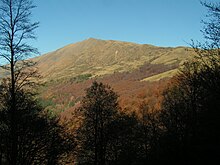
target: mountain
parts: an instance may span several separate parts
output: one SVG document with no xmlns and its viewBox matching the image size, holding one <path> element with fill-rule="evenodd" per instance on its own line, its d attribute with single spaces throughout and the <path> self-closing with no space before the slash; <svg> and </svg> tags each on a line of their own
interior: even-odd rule
<svg viewBox="0 0 220 165">
<path fill-rule="evenodd" d="M 32 60 L 37 62 L 37 66 L 42 77 L 42 81 L 47 83 L 39 89 L 39 91 L 43 105 L 52 113 L 64 113 L 65 118 L 70 116 L 74 110 L 75 106 L 79 105 L 85 93 L 85 89 L 89 87 L 94 80 L 110 85 L 119 96 L 119 103 L 122 109 L 123 110 L 128 112 L 137 111 L 140 104 L 144 100 L 148 102 L 154 109 L 158 109 L 161 98 L 161 92 L 165 87 L 170 78 L 177 73 L 179 66 L 186 60 L 192 58 L 195 53 L 191 48 L 183 47 L 159 47 L 151 45 L 109 40 L 103 40 L 91 38 L 86 40 L 72 44 L 66 46 L 57 50 L 35 58 Z M 0 75 L 5 76 L 7 73 L 0 71 Z"/>
<path fill-rule="evenodd" d="M 47 83 L 39 92 L 41 96 L 43 104 L 47 107 L 48 111 L 53 114 L 62 114 L 64 120 L 69 117 L 80 102 L 85 94 L 85 89 L 89 87 L 94 80 L 110 85 L 119 96 L 119 103 L 122 110 L 129 112 L 137 112 L 140 104 L 145 99 L 153 109 L 158 109 L 162 98 L 161 93 L 171 77 L 177 73 L 179 67 L 185 60 L 189 60 L 195 54 L 191 48 L 183 47 L 178 47 L 174 48 L 170 47 L 159 47 L 151 45 L 109 40 L 103 40 L 91 38 L 83 41 L 68 45 L 53 52 L 35 58 L 34 61 L 38 62 L 38 67 L 40 72 L 43 77 L 43 81 Z"/>
<path fill-rule="evenodd" d="M 143 44 L 139 44 L 128 42 L 117 41 L 111 40 L 103 40 L 91 38 L 83 41 L 68 45 L 55 51 L 38 57 L 33 60 L 38 61 L 38 67 L 40 72 L 43 77 L 44 81 L 68 80 L 81 75 L 86 75 L 89 77 L 94 77 L 124 72 L 131 72 L 134 70 L 139 68 L 144 65 L 157 65 L 161 64 L 166 67 L 167 66 L 175 66 L 173 69 L 177 68 L 178 65 L 185 60 L 191 57 L 193 53 L 191 49 L 184 47 L 178 47 L 174 48 L 168 47 L 159 47 L 151 45 Z M 168 76 L 175 72 L 175 70 L 169 72 Z"/>
</svg>

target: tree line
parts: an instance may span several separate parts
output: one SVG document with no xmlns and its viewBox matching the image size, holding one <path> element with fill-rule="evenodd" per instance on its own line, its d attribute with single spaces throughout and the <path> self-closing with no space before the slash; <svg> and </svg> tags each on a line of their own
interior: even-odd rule
<svg viewBox="0 0 220 165">
<path fill-rule="evenodd" d="M 220 89 L 220 64 L 219 58 L 220 52 L 219 45 L 220 35 L 219 31 L 220 21 L 220 3 L 202 3 L 208 10 L 208 19 L 203 21 L 204 25 L 203 32 L 206 43 L 192 41 L 192 46 L 197 55 L 193 61 L 185 63 L 180 69 L 179 73 L 170 81 L 170 85 L 163 92 L 163 100 L 160 111 L 154 111 L 146 101 L 139 105 L 139 114 L 127 114 L 122 112 L 118 103 L 118 96 L 111 87 L 100 82 L 94 81 L 90 88 L 88 88 L 79 108 L 75 112 L 78 119 L 76 129 L 74 133 L 68 133 L 63 126 L 59 125 L 59 118 L 51 118 L 37 100 L 36 91 L 32 90 L 38 85 L 37 79 L 39 76 L 35 67 L 35 63 L 27 60 L 27 56 L 37 53 L 37 49 L 26 43 L 30 39 L 35 39 L 34 31 L 38 26 L 38 22 L 32 23 L 30 19 L 31 11 L 34 7 L 32 0 L 0 0 L 0 56 L 8 62 L 8 65 L 3 65 L 2 68 L 9 71 L 10 75 L 2 80 L 0 86 L 0 164 L 20 165 L 31 164 L 66 164 L 70 163 L 79 164 L 111 165 L 124 164 L 136 165 L 149 164 L 211 164 L 219 161 L 220 157 L 219 150 L 220 142 L 219 123 L 220 115 L 219 111 Z"/>
</svg>

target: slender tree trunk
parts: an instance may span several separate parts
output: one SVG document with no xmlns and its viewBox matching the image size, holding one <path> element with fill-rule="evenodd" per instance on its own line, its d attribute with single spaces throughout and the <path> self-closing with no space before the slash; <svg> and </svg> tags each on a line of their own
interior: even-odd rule
<svg viewBox="0 0 220 165">
<path fill-rule="evenodd" d="M 10 63 L 11 79 L 11 84 L 9 88 L 10 88 L 11 100 L 11 107 L 10 111 L 11 117 L 11 133 L 10 131 L 11 137 L 11 147 L 10 164 L 12 165 L 16 165 L 17 163 L 17 154 L 18 150 L 17 145 L 17 131 L 16 126 L 17 128 L 16 119 L 16 106 L 15 81 L 14 59 L 15 55 L 14 48 L 14 36 L 15 30 L 14 30 L 13 13 L 13 9 L 12 0 L 10 0 L 9 4 L 10 10 L 10 20 L 11 30 L 10 45 L 11 55 L 10 59 L 11 59 Z"/>
<path fill-rule="evenodd" d="M 11 115 L 11 133 L 10 131 L 11 137 L 11 160 L 10 164 L 12 165 L 16 165 L 17 163 L 17 151 L 18 153 L 17 144 L 17 130 L 16 126 L 17 128 L 16 119 L 16 108 L 15 85 L 14 68 L 14 60 L 12 60 L 11 63 L 11 85 L 10 89 L 11 97 L 11 107 L 10 111 Z M 12 55 L 10 56 L 13 56 L 14 52 L 12 50 Z"/>
<path fill-rule="evenodd" d="M 10 11 L 11 29 L 11 38 L 10 42 L 11 56 L 10 68 L 11 74 L 11 84 L 9 88 L 10 88 L 11 100 L 11 107 L 10 111 L 11 115 L 11 150 L 11 160 L 10 164 L 12 165 L 16 165 L 17 161 L 17 135 L 16 130 L 17 132 L 16 125 L 16 101 L 15 86 L 14 61 L 14 55 L 15 55 L 14 51 L 14 47 L 13 43 L 14 39 L 14 29 L 13 16 L 12 5 L 12 1 L 10 0 Z"/>
</svg>

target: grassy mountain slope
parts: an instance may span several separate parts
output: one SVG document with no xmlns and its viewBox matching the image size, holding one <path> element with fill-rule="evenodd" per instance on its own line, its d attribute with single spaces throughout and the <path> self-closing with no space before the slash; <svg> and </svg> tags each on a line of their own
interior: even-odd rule
<svg viewBox="0 0 220 165">
<path fill-rule="evenodd" d="M 35 59 L 38 63 L 39 70 L 43 77 L 45 81 L 52 80 L 67 80 L 80 75 L 90 75 L 93 77 L 102 75 L 111 74 L 117 72 L 130 72 L 136 69 L 145 64 L 161 64 L 169 66 L 173 65 L 177 65 L 183 61 L 189 58 L 192 51 L 184 47 L 170 48 L 166 48 L 158 47 L 150 45 L 142 44 L 138 44 L 127 42 L 116 41 L 110 40 L 100 40 L 91 38 L 84 41 L 69 45 L 50 53 L 40 56 Z"/>
</svg>

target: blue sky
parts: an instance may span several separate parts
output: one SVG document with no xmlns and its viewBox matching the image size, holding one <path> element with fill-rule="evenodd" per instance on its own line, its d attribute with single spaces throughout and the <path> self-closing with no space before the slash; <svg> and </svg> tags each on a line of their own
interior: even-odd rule
<svg viewBox="0 0 220 165">
<path fill-rule="evenodd" d="M 200 4 L 199 0 L 36 0 L 34 1 L 37 6 L 33 12 L 33 21 L 40 21 L 40 26 L 36 31 L 37 41 L 33 43 L 39 50 L 43 54 L 57 49 L 69 44 L 84 40 L 91 37 L 94 38 L 109 40 L 109 39 L 133 42 L 138 43 L 152 44 L 158 46 L 186 46 L 190 39 L 201 40 L 202 36 L 200 32 L 201 26 L 202 28 L 201 19 L 207 14 L 205 8 Z M 213 2 L 217 0 L 212 0 Z"/>
</svg>

